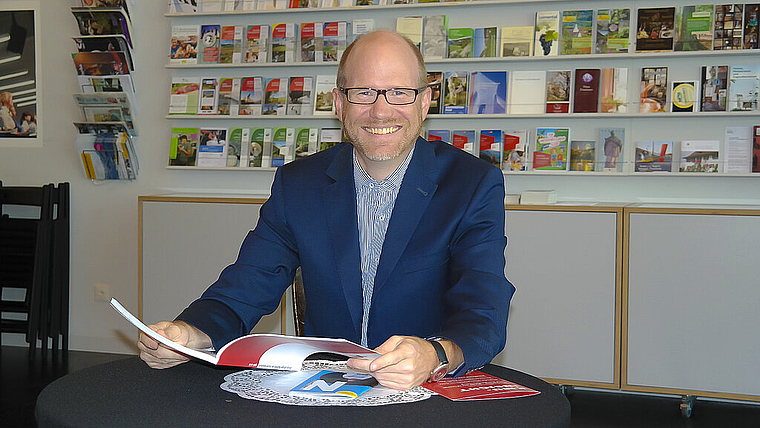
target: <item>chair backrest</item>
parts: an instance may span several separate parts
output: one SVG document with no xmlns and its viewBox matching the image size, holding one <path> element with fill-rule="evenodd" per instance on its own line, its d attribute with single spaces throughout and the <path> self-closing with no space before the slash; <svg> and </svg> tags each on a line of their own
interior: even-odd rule
<svg viewBox="0 0 760 428">
<path fill-rule="evenodd" d="M 26 327 L 26 339 L 30 344 L 37 339 L 40 334 L 40 326 L 46 322 L 47 307 L 50 279 L 51 253 L 53 226 L 53 194 L 54 186 L 50 184 L 39 187 L 13 187 L 3 186 L 0 182 L 0 212 L 3 213 L 0 219 L 0 239 L 10 245 L 25 245 L 19 241 L 26 239 L 34 239 L 33 250 L 33 267 L 30 283 L 26 286 L 27 290 L 25 296 L 27 316 Z M 7 205 L 39 208 L 39 216 L 35 218 L 12 218 L 5 211 Z M 12 269 L 7 263 L 3 263 L 0 269 Z M 25 234 L 32 231 L 33 235 Z M 46 331 L 41 337 L 46 336 Z"/>
<path fill-rule="evenodd" d="M 59 335 L 63 336 L 64 342 L 63 350 L 67 350 L 68 324 L 69 276 L 70 272 L 70 184 L 62 181 L 54 190 L 52 198 L 56 211 L 53 223 L 51 266 L 50 314 L 50 327 L 49 336 L 54 339 L 54 345 Z"/>
<path fill-rule="evenodd" d="M 292 286 L 292 291 L 293 311 L 295 332 L 296 336 L 305 336 L 304 327 L 305 311 L 306 305 L 304 292 L 303 279 L 300 266 L 296 271 L 296 272 Z"/>
<path fill-rule="evenodd" d="M 2 186 L 2 182 L 0 182 L 0 212 L 5 212 L 4 205 L 35 207 L 40 208 L 38 219 L 52 219 L 52 191 L 53 185 L 51 184 L 39 187 L 30 187 Z M 4 213 L 2 218 L 10 218 L 10 214 Z"/>
</svg>

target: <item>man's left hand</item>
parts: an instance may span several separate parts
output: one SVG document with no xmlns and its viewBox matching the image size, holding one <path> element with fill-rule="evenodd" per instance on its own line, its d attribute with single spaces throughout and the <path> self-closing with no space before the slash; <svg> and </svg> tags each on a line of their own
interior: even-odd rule
<svg viewBox="0 0 760 428">
<path fill-rule="evenodd" d="M 394 389 L 407 390 L 420 385 L 428 380 L 432 371 L 440 364 L 435 349 L 427 340 L 418 337 L 408 336 L 393 336 L 375 350 L 383 355 L 373 360 L 367 360 L 359 358 L 353 358 L 348 360 L 349 367 L 370 373 L 382 385 Z M 458 346 L 449 341 L 442 341 L 448 357 L 451 371 L 462 362 L 462 353 Z"/>
</svg>

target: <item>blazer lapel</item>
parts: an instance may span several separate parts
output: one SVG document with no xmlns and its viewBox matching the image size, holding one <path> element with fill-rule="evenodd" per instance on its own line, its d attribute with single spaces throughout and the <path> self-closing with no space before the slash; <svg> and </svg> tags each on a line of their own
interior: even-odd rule
<svg viewBox="0 0 760 428">
<path fill-rule="evenodd" d="M 433 145 L 419 137 L 415 148 L 415 152 L 405 175 L 395 203 L 383 246 L 374 284 L 374 290 L 379 290 L 385 283 L 398 262 L 437 188 L 438 170 Z"/>
<path fill-rule="evenodd" d="M 330 237 L 336 257 L 336 266 L 339 279 L 342 286 L 357 337 L 360 337 L 362 312 L 361 267 L 356 208 L 356 196 L 353 176 L 352 147 L 352 145 L 345 143 L 325 173 L 335 181 L 331 184 L 327 185 L 324 191 L 324 200 Z"/>
</svg>

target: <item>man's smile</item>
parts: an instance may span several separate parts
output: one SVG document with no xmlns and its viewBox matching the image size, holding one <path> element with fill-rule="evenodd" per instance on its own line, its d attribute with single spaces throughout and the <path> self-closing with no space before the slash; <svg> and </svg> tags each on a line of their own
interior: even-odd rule
<svg viewBox="0 0 760 428">
<path fill-rule="evenodd" d="M 376 127 L 371 127 L 363 126 L 362 129 L 369 133 L 376 135 L 382 135 L 391 134 L 396 132 L 402 128 L 399 126 Z"/>
</svg>

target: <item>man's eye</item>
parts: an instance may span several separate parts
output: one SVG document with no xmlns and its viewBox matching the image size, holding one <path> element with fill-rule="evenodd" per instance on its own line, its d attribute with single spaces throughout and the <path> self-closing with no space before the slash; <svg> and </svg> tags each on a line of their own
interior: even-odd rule
<svg viewBox="0 0 760 428">
<path fill-rule="evenodd" d="M 405 91 L 401 90 L 395 90 L 389 95 L 396 97 L 403 97 L 408 95 L 409 94 Z"/>
<path fill-rule="evenodd" d="M 362 90 L 364 91 L 359 91 L 355 94 L 358 96 L 362 97 L 366 97 L 373 96 L 373 92 L 369 90 Z"/>
</svg>

